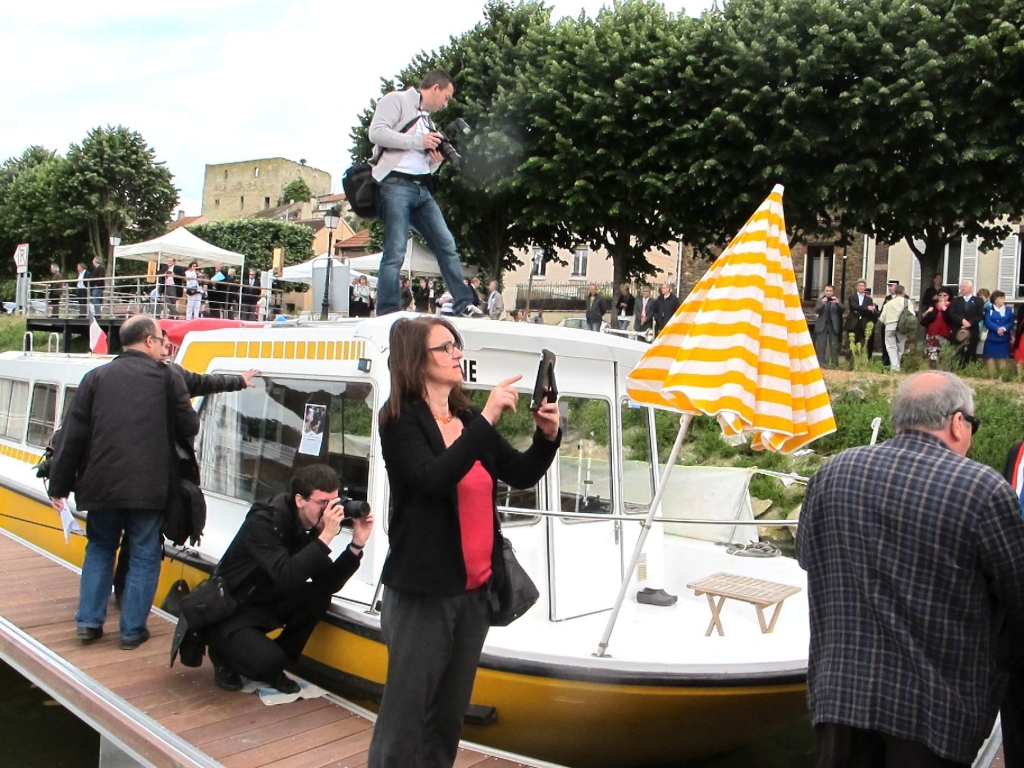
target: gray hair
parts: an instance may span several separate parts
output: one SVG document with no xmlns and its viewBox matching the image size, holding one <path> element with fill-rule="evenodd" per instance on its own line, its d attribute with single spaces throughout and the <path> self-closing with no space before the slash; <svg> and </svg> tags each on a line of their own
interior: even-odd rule
<svg viewBox="0 0 1024 768">
<path fill-rule="evenodd" d="M 942 371 L 926 371 L 909 376 L 899 386 L 891 404 L 891 418 L 894 431 L 899 432 L 910 430 L 937 431 L 947 426 L 954 413 L 963 410 L 970 414 L 974 412 L 973 390 L 953 373 Z"/>
</svg>

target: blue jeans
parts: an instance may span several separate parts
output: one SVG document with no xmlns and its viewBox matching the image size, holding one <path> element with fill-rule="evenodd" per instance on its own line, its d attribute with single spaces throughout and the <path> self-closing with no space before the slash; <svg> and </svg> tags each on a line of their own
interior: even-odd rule
<svg viewBox="0 0 1024 768">
<path fill-rule="evenodd" d="M 378 316 L 399 311 L 401 307 L 399 278 L 406 251 L 411 226 L 422 236 L 435 256 L 446 287 L 453 296 L 453 313 L 457 315 L 473 302 L 473 289 L 465 284 L 454 240 L 430 191 L 423 185 L 404 179 L 387 176 L 380 186 L 380 216 L 384 229 L 383 255 L 378 276 L 376 311 Z"/>
<path fill-rule="evenodd" d="M 80 627 L 102 628 L 112 587 L 115 554 L 123 530 L 131 541 L 128 572 L 122 603 L 120 630 L 122 640 L 136 640 L 145 627 L 157 588 L 162 554 L 162 511 L 146 510 L 89 510 L 86 528 L 88 541 L 81 575 L 79 604 L 76 620 Z"/>
<path fill-rule="evenodd" d="M 601 332 L 603 321 L 592 322 L 587 321 L 587 325 L 588 329 L 595 332 Z"/>
<path fill-rule="evenodd" d="M 90 288 L 90 300 L 93 310 L 93 315 L 98 318 L 101 315 L 104 289 L 100 288 Z"/>
<path fill-rule="evenodd" d="M 620 318 L 618 322 L 618 329 L 621 331 L 627 331 L 629 327 L 629 320 Z"/>
</svg>

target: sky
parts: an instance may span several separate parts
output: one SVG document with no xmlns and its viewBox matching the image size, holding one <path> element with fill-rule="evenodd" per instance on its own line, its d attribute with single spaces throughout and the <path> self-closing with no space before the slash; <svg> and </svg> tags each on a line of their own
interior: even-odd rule
<svg viewBox="0 0 1024 768">
<path fill-rule="evenodd" d="M 360 114 L 380 92 L 380 78 L 393 76 L 421 51 L 433 51 L 482 20 L 484 0 L 447 0 L 443 3 L 421 3 L 410 0 L 276 0 L 174 0 L 165 4 L 148 0 L 54 0 L 48 3 L 5 3 L 0 38 L 5 64 L 0 70 L 0 162 L 36 144 L 64 153 L 95 127 L 120 124 L 139 132 L 173 173 L 181 194 L 178 207 L 190 215 L 200 214 L 204 165 L 281 156 L 329 171 L 335 192 L 341 192 L 341 175 L 349 165 L 350 133 Z M 601 0 L 549 0 L 555 18 L 595 13 L 606 3 Z M 666 0 L 667 10 L 698 15 L 712 0 Z"/>
</svg>

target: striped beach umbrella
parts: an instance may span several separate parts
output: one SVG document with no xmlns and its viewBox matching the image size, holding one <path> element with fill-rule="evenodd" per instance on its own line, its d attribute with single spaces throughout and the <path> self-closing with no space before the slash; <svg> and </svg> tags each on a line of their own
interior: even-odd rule
<svg viewBox="0 0 1024 768">
<path fill-rule="evenodd" d="M 716 417 L 726 436 L 749 433 L 752 447 L 789 453 L 836 429 L 832 409 L 801 306 L 785 228 L 782 185 L 777 185 L 691 292 L 627 378 L 627 393 L 638 403 Z"/>
</svg>

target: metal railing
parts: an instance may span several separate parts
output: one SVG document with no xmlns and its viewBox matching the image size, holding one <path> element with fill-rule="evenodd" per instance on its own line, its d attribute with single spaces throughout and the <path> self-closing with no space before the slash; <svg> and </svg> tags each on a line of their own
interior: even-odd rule
<svg viewBox="0 0 1024 768">
<path fill-rule="evenodd" d="M 93 315 L 101 319 L 125 318 L 138 314 L 150 314 L 162 317 L 186 318 L 188 298 L 184 286 L 177 287 L 174 295 L 168 294 L 164 285 L 150 275 L 104 278 L 97 281 L 85 280 L 86 288 L 79 288 L 76 279 L 31 282 L 26 314 L 30 318 L 84 319 Z M 203 295 L 200 313 L 202 317 L 248 320 L 272 319 L 282 312 L 284 291 L 279 288 L 268 289 L 231 283 L 200 280 L 200 290 Z"/>
<path fill-rule="evenodd" d="M 531 286 L 527 283 L 516 283 L 515 308 L 525 308 L 526 298 L 530 293 L 530 308 L 548 311 L 564 311 L 569 312 L 584 311 L 591 281 L 583 280 L 567 282 L 551 282 L 534 278 Z M 613 302 L 618 295 L 620 286 L 613 282 L 596 282 L 598 294 Z M 634 296 L 639 296 L 642 285 L 638 284 L 630 287 Z"/>
</svg>

